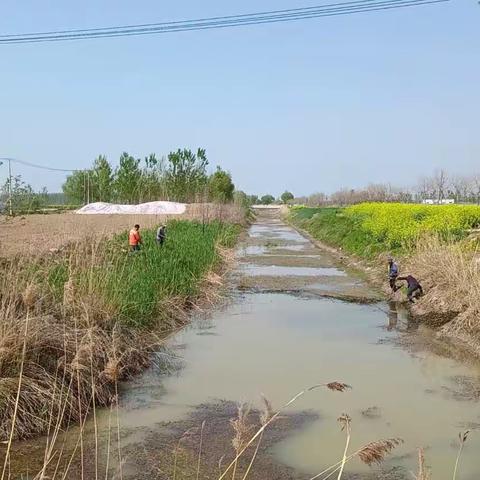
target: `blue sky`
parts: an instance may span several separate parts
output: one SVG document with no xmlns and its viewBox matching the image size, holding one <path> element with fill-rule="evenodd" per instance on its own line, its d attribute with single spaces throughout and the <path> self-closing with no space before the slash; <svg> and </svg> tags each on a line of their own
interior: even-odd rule
<svg viewBox="0 0 480 480">
<path fill-rule="evenodd" d="M 287 188 L 297 194 L 362 186 L 372 181 L 408 185 L 439 167 L 458 173 L 480 172 L 480 5 L 474 0 L 453 0 L 445 4 L 297 22 L 163 35 L 58 43 L 0 46 L 0 154 L 60 168 L 85 168 L 100 153 L 115 163 L 123 150 L 141 157 L 152 152 L 161 155 L 179 147 L 205 147 L 212 165 L 220 164 L 231 172 L 238 187 L 250 193 L 280 193 Z M 66 2 L 58 0 L 2 0 L 0 7 L 0 34 L 70 28 L 83 28 L 214 16 L 323 4 L 323 0 L 246 0 L 239 2 L 176 0 L 132 0 Z M 16 171 L 37 188 L 46 185 L 50 192 L 59 190 L 64 176 L 22 167 Z M 5 180 L 5 166 L 0 166 L 0 182 Z"/>
</svg>

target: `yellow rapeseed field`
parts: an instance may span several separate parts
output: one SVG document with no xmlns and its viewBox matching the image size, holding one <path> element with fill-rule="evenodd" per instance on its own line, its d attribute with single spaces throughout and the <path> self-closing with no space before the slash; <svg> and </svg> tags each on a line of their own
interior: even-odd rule
<svg viewBox="0 0 480 480">
<path fill-rule="evenodd" d="M 389 203 L 363 203 L 358 205 L 347 207 L 344 211 L 345 216 L 360 226 L 363 231 L 378 241 L 392 247 L 401 246 L 416 241 L 421 234 L 428 233 L 435 233 L 447 237 L 453 237 L 460 236 L 470 229 L 480 226 L 480 206 L 472 205 L 432 205 Z"/>
</svg>

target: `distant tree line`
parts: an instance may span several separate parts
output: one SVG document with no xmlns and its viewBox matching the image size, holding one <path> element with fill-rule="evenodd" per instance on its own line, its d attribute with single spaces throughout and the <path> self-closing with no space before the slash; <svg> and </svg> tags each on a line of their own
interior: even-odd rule
<svg viewBox="0 0 480 480">
<path fill-rule="evenodd" d="M 63 193 L 48 193 L 45 187 L 38 193 L 17 174 L 0 186 L 0 213 L 25 213 L 31 213 L 47 209 L 49 207 L 74 206 L 97 201 L 132 204 L 158 200 L 167 200 L 183 202 L 204 202 L 227 203 L 234 201 L 234 193 L 238 196 L 245 195 L 246 199 L 240 203 L 246 206 L 251 205 L 251 199 L 242 192 L 237 193 L 230 173 L 219 167 L 211 174 L 207 170 L 209 163 L 204 149 L 198 149 L 195 153 L 187 149 L 180 149 L 169 154 L 166 158 L 158 159 L 154 153 L 141 160 L 123 152 L 115 169 L 103 154 L 97 157 L 90 168 L 76 171 L 67 177 L 62 187 Z"/>
<path fill-rule="evenodd" d="M 12 177 L 10 190 L 10 181 L 8 178 L 5 183 L 0 186 L 0 214 L 5 213 L 9 213 L 11 208 L 12 213 L 32 213 L 50 208 L 55 209 L 69 208 L 67 197 L 62 193 L 49 193 L 45 187 L 38 192 L 34 191 L 33 187 L 22 179 L 22 175 L 16 175 Z"/>
<path fill-rule="evenodd" d="M 133 204 L 159 200 L 166 200 L 184 202 L 211 202 L 226 203 L 233 201 L 235 188 L 230 174 L 219 167 L 210 175 L 207 170 L 209 163 L 204 149 L 198 149 L 195 153 L 187 149 L 180 149 L 168 154 L 166 158 L 157 158 L 154 153 L 142 159 L 136 158 L 125 152 L 121 156 L 117 167 L 113 168 L 105 156 L 101 155 L 96 158 L 91 168 L 75 172 L 67 178 L 62 188 L 65 195 L 72 202 L 77 204 L 100 201 Z"/>
<path fill-rule="evenodd" d="M 286 190 L 277 200 L 272 194 L 266 194 L 260 197 L 257 195 L 248 195 L 241 191 L 237 191 L 239 192 L 235 192 L 236 201 L 243 204 L 248 206 L 257 205 L 285 204 L 289 203 L 294 199 L 294 195 L 290 192 Z"/>
<path fill-rule="evenodd" d="M 425 200 L 431 200 L 435 202 L 441 202 L 447 199 L 452 199 L 457 203 L 473 203 L 480 204 L 480 174 L 467 176 L 451 175 L 444 170 L 438 170 L 428 177 L 422 177 L 416 186 L 409 188 L 401 188 L 386 184 L 371 184 L 363 188 L 357 189 L 347 188 L 341 189 L 329 195 L 319 192 L 304 197 L 296 197 L 288 202 L 292 204 L 302 204 L 310 206 L 342 205 L 350 205 L 365 202 L 399 202 L 406 203 L 421 202 Z"/>
</svg>

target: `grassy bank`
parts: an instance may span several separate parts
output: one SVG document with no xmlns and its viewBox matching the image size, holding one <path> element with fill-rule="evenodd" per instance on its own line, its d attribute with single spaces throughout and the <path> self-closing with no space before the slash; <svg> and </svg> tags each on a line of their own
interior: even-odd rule
<svg viewBox="0 0 480 480">
<path fill-rule="evenodd" d="M 185 320 L 185 312 L 219 283 L 218 275 L 223 261 L 223 255 L 235 242 L 242 227 L 214 221 L 204 225 L 197 222 L 173 221 L 168 223 L 168 239 L 162 248 L 155 244 L 153 231 L 143 231 L 144 243 L 141 253 L 128 253 L 125 233 L 110 239 L 86 241 L 70 245 L 59 253 L 34 257 L 16 257 L 2 260 L 0 286 L 0 440 L 25 437 L 42 432 L 58 430 L 67 423 L 81 421 L 94 405 L 106 405 L 115 397 L 117 381 L 139 371 L 148 364 L 150 351 L 158 345 L 156 333 L 170 330 Z"/>
<path fill-rule="evenodd" d="M 403 253 L 412 250 L 425 235 L 434 235 L 445 241 L 454 242 L 466 237 L 470 229 L 480 227 L 480 206 L 448 205 L 442 206 L 388 203 L 365 203 L 345 208 L 315 208 L 299 207 L 291 209 L 290 218 L 293 223 L 300 226 L 320 240 L 344 249 L 348 252 L 366 258 L 372 258 L 382 252 Z"/>
<path fill-rule="evenodd" d="M 386 254 L 394 254 L 399 264 L 401 274 L 411 274 L 420 280 L 426 293 L 412 308 L 413 313 L 430 324 L 438 327 L 438 335 L 459 342 L 480 358 L 480 241 L 478 235 L 472 234 L 471 230 L 480 227 L 480 206 L 434 206 L 370 203 L 344 208 L 292 208 L 288 219 L 295 225 L 305 230 L 318 240 L 361 258 L 371 274 L 374 282 L 383 286 L 384 291 L 398 301 L 405 301 L 405 294 L 401 290 L 392 296 L 386 280 Z"/>
</svg>

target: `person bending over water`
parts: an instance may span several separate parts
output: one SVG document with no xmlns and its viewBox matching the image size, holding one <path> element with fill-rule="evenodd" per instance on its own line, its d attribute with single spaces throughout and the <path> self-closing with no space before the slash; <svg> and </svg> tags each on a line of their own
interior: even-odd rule
<svg viewBox="0 0 480 480">
<path fill-rule="evenodd" d="M 423 290 L 421 285 L 416 278 L 411 275 L 408 275 L 404 277 L 398 277 L 397 280 L 400 281 L 407 281 L 407 297 L 410 303 L 414 303 L 414 299 L 419 296 L 423 295 Z"/>
</svg>

